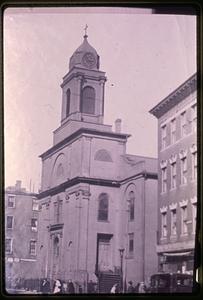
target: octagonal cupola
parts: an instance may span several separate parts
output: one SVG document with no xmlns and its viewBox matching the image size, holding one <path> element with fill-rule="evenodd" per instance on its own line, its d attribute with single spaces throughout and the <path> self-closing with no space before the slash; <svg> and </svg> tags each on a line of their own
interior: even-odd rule
<svg viewBox="0 0 203 300">
<path fill-rule="evenodd" d="M 88 39 L 87 41 L 88 35 L 86 34 L 85 33 L 83 43 L 77 48 L 71 57 L 69 63 L 69 70 L 70 70 L 74 67 L 78 67 L 88 69 L 99 70 L 99 56 L 94 48 L 89 44 Z"/>
</svg>

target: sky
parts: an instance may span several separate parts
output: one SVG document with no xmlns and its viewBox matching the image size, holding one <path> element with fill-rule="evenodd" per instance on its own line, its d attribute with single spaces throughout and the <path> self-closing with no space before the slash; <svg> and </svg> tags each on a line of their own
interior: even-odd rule
<svg viewBox="0 0 203 300">
<path fill-rule="evenodd" d="M 196 17 L 180 15 L 155 15 L 146 10 L 138 10 L 134 8 L 29 8 L 20 8 L 16 9 L 8 8 L 4 13 L 4 38 L 3 42 L 4 50 L 4 116 L 5 186 L 15 185 L 16 180 L 22 180 L 22 186 L 37 193 L 40 187 L 41 173 L 41 160 L 38 156 L 53 146 L 53 131 L 60 126 L 62 94 L 61 84 L 63 76 L 68 73 L 69 59 L 78 46 L 83 42 L 84 28 L 87 23 L 88 41 L 96 50 L 100 57 L 100 70 L 106 72 L 104 123 L 114 126 L 116 118 L 122 118 L 122 132 L 131 134 L 127 144 L 127 153 L 132 154 L 157 157 L 157 119 L 148 112 L 175 89 L 196 72 Z"/>
</svg>

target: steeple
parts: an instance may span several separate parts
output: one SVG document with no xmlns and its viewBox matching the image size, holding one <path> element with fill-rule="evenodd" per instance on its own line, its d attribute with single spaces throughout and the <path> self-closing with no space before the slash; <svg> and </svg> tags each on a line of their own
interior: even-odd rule
<svg viewBox="0 0 203 300">
<path fill-rule="evenodd" d="M 87 31 L 88 26 L 86 24 L 85 31 L 85 35 L 82 37 L 84 38 L 83 42 L 75 51 L 71 57 L 69 63 L 69 70 L 70 70 L 75 66 L 83 68 L 90 69 L 98 70 L 99 68 L 99 55 L 98 55 L 96 50 L 90 45 L 87 39 L 88 38 Z"/>
<path fill-rule="evenodd" d="M 104 104 L 104 87 L 106 79 L 105 73 L 99 70 L 99 56 L 96 51 L 89 43 L 87 39 L 88 38 L 87 31 L 88 26 L 86 25 L 84 29 L 85 31 L 83 43 L 77 48 L 71 57 L 69 63 L 69 72 L 64 76 L 63 81 L 61 85 L 63 92 L 62 105 L 61 124 L 65 123 L 69 120 L 75 120 L 85 122 L 89 122 L 93 123 L 102 124 L 103 122 Z"/>
</svg>

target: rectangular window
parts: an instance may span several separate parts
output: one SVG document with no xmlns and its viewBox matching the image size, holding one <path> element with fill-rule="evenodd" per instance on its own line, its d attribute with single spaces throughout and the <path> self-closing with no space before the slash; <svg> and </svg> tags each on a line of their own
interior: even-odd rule
<svg viewBox="0 0 203 300">
<path fill-rule="evenodd" d="M 30 246 L 29 251 L 30 255 L 36 255 L 36 241 L 35 240 L 31 240 L 30 242 Z"/>
<path fill-rule="evenodd" d="M 8 207 L 10 208 L 14 208 L 15 206 L 15 196 L 13 195 L 8 195 Z"/>
<path fill-rule="evenodd" d="M 129 254 L 132 255 L 134 251 L 134 233 L 130 233 L 129 236 Z"/>
<path fill-rule="evenodd" d="M 192 179 L 197 179 L 197 152 L 193 152 L 192 155 Z"/>
<path fill-rule="evenodd" d="M 193 232 L 195 235 L 196 227 L 196 221 L 197 209 L 197 205 L 198 204 L 194 203 L 192 205 L 192 217 L 193 221 L 192 219 L 193 223 L 192 221 L 193 225 Z"/>
<path fill-rule="evenodd" d="M 13 229 L 13 216 L 7 216 L 7 229 Z"/>
<path fill-rule="evenodd" d="M 195 103 L 191 108 L 191 112 L 192 118 L 191 120 L 192 124 L 192 132 L 196 132 L 197 128 L 197 106 Z"/>
<path fill-rule="evenodd" d="M 180 160 L 181 174 L 181 184 L 186 184 L 187 182 L 187 157 L 185 157 Z"/>
<path fill-rule="evenodd" d="M 175 236 L 177 233 L 177 224 L 176 226 L 177 216 L 176 209 L 172 209 L 174 210 L 171 210 L 171 235 Z"/>
<path fill-rule="evenodd" d="M 31 230 L 37 232 L 37 219 L 36 218 L 32 218 L 31 221 Z"/>
<path fill-rule="evenodd" d="M 37 211 L 39 210 L 39 206 L 38 199 L 37 201 L 34 197 L 32 200 L 32 210 Z"/>
<path fill-rule="evenodd" d="M 162 238 L 168 237 L 167 236 L 167 213 L 165 212 L 161 214 L 161 234 Z"/>
<path fill-rule="evenodd" d="M 10 238 L 6 238 L 5 243 L 5 252 L 8 253 L 12 253 L 12 239 Z"/>
<path fill-rule="evenodd" d="M 166 132 L 166 125 L 165 125 L 161 127 L 161 148 L 164 149 L 166 148 L 166 135 L 167 137 Z"/>
<path fill-rule="evenodd" d="M 176 163 L 175 161 L 172 165 L 171 163 L 171 189 L 177 188 L 176 187 Z"/>
<path fill-rule="evenodd" d="M 162 188 L 162 193 L 166 192 L 167 190 L 167 168 L 165 167 L 166 168 L 162 168 L 161 172 L 161 176 L 162 184 L 161 182 Z"/>
<path fill-rule="evenodd" d="M 188 233 L 187 220 L 188 222 L 187 217 L 188 219 L 187 212 L 187 206 L 183 206 L 185 207 L 181 207 L 181 228 L 182 234 L 186 234 Z"/>
<path fill-rule="evenodd" d="M 182 114 L 181 112 L 181 137 L 187 136 L 186 135 L 186 112 L 185 110 Z"/>
<path fill-rule="evenodd" d="M 176 141 L 176 120 L 175 117 L 172 121 L 171 119 L 171 144 L 174 144 Z"/>
</svg>

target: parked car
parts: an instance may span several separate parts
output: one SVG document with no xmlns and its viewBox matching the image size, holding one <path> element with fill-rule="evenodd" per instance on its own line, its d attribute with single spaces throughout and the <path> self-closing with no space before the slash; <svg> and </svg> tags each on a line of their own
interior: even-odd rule
<svg viewBox="0 0 203 300">
<path fill-rule="evenodd" d="M 152 293 L 190 293 L 192 292 L 193 284 L 193 277 L 191 274 L 173 273 L 158 273 L 151 276 L 150 291 Z"/>
</svg>

